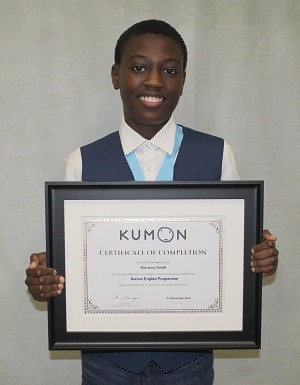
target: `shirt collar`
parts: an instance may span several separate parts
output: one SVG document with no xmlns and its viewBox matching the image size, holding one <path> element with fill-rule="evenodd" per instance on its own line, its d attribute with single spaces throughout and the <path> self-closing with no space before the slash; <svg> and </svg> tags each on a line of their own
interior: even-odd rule
<svg viewBox="0 0 300 385">
<path fill-rule="evenodd" d="M 125 155 L 126 155 L 135 150 L 140 146 L 146 142 L 147 143 L 149 142 L 153 145 L 159 148 L 165 152 L 171 155 L 173 151 L 175 141 L 176 125 L 173 115 L 172 115 L 168 122 L 162 128 L 151 140 L 147 140 L 140 135 L 131 128 L 125 121 L 124 116 L 123 116 L 119 130 L 122 147 Z"/>
</svg>

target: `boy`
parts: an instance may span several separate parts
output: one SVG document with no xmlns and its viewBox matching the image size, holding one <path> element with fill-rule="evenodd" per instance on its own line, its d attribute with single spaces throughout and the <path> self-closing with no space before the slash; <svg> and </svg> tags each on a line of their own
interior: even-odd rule
<svg viewBox="0 0 300 385">
<path fill-rule="evenodd" d="M 113 133 L 72 153 L 66 160 L 65 180 L 89 181 L 170 180 L 230 180 L 239 179 L 232 151 L 222 139 L 198 132 L 175 124 L 172 114 L 182 94 L 186 73 L 187 51 L 183 39 L 174 28 L 164 22 L 156 20 L 149 20 L 135 24 L 121 35 L 115 48 L 115 63 L 112 68 L 111 75 L 114 88 L 120 90 L 124 115 L 119 132 Z M 156 352 L 82 353 L 83 385 L 97 385 L 171 384 L 176 385 L 213 384 L 213 359 L 211 350 L 197 352 Z M 44 301 L 48 298 L 61 294 L 64 284 L 64 278 L 58 275 L 56 271 L 45 266 L 45 253 L 32 254 L 26 281 L 29 291 L 35 300 Z M 252 271 L 269 275 L 275 272 L 278 260 L 278 252 L 275 247 L 276 237 L 264 230 L 264 242 L 252 248 Z"/>
</svg>

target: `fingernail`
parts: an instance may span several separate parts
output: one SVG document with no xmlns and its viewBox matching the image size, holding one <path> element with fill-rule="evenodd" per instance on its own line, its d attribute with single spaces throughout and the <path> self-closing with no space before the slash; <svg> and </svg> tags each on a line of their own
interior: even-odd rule
<svg viewBox="0 0 300 385">
<path fill-rule="evenodd" d="M 255 252 L 253 248 L 251 250 L 252 255 L 253 254 L 255 253 Z"/>
<path fill-rule="evenodd" d="M 58 284 L 58 288 L 61 289 L 63 289 L 63 284 Z"/>
<path fill-rule="evenodd" d="M 61 290 L 57 290 L 57 294 L 60 295 L 62 291 Z"/>
</svg>

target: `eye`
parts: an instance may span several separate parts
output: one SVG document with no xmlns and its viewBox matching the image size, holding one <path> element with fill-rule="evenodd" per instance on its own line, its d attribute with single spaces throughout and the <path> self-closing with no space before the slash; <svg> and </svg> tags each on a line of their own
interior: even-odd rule
<svg viewBox="0 0 300 385">
<path fill-rule="evenodd" d="M 135 65 L 137 66 L 133 66 L 132 68 L 134 72 L 144 72 L 145 70 L 145 68 L 144 67 L 140 65 Z"/>
<path fill-rule="evenodd" d="M 171 68 L 167 68 L 163 71 L 168 75 L 174 75 L 178 73 L 177 71 Z"/>
</svg>

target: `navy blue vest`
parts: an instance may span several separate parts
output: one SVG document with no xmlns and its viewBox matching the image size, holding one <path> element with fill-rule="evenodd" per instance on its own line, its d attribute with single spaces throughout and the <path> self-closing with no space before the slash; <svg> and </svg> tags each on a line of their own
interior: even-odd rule
<svg viewBox="0 0 300 385">
<path fill-rule="evenodd" d="M 183 138 L 174 167 L 174 180 L 179 181 L 209 181 L 220 180 L 221 176 L 224 141 L 219 138 L 183 127 Z M 87 182 L 112 182 L 133 181 L 134 178 L 125 158 L 122 148 L 118 131 L 86 146 L 81 147 L 82 165 L 82 181 Z M 88 354 L 98 354 L 103 358 L 108 360 L 121 367 L 134 373 L 140 373 L 152 359 L 166 372 L 171 371 L 191 362 L 204 354 L 212 354 L 212 351 L 202 351 L 200 352 L 132 352 L 110 353 L 85 353 Z"/>
<path fill-rule="evenodd" d="M 224 141 L 219 138 L 183 127 L 183 138 L 174 167 L 174 180 L 179 181 L 205 181 L 220 180 L 221 176 Z M 85 146 L 81 147 L 81 153 L 83 166 L 82 173 L 82 180 L 88 182 L 110 182 L 133 181 L 134 178 L 126 160 L 123 152 L 118 131 L 99 140 Z"/>
</svg>

